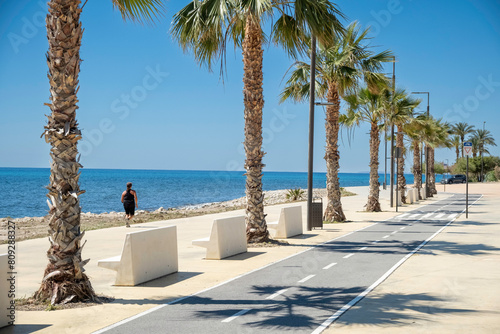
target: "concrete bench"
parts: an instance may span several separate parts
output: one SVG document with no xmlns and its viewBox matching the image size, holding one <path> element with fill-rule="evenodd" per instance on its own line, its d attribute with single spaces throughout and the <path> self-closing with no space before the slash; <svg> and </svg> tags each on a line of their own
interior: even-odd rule
<svg viewBox="0 0 500 334">
<path fill-rule="evenodd" d="M 273 238 L 287 238 L 302 234 L 303 233 L 302 216 L 302 211 L 300 206 L 295 206 L 291 207 L 282 208 L 280 213 L 279 220 L 275 222 L 271 222 L 267 223 L 268 228 L 277 230 Z"/>
<path fill-rule="evenodd" d="M 415 201 L 415 195 L 414 188 L 409 188 L 407 192 L 407 200 L 408 204 L 413 204 Z"/>
<path fill-rule="evenodd" d="M 12 293 L 8 291 L 15 291 L 11 289 L 11 281 L 9 280 L 10 276 L 9 272 L 11 272 L 8 263 L 8 253 L 4 254 L 0 254 L 0 318 L 0 328 L 12 324 L 15 318 L 15 307 L 10 302 L 14 300 L 8 296 Z"/>
<path fill-rule="evenodd" d="M 98 261 L 98 266 L 108 269 L 117 271 L 115 285 L 128 286 L 132 286 L 158 278 L 178 271 L 177 231 L 176 226 L 168 226 L 170 227 L 156 228 L 142 231 L 127 233 L 121 255 L 105 259 Z"/>
<path fill-rule="evenodd" d="M 241 253 L 247 252 L 246 228 L 244 216 L 233 217 L 213 220 L 211 232 L 209 237 L 191 241 L 193 245 L 207 248 L 206 255 L 206 259 L 221 259 Z"/>
</svg>

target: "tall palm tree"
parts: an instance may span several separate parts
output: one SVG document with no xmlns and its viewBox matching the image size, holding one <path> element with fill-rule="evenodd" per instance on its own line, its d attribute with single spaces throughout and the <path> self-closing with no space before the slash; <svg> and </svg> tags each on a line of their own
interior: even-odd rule
<svg viewBox="0 0 500 334">
<path fill-rule="evenodd" d="M 488 153 L 489 155 L 489 152 L 486 147 L 487 145 L 492 146 L 496 146 L 495 140 L 494 139 L 489 130 L 480 129 L 476 129 L 478 130 L 475 130 L 472 137 L 473 141 L 473 150 L 475 145 L 476 146 L 476 150 L 479 154 L 481 158 L 483 157 L 484 153 Z M 481 173 L 481 177 L 483 177 L 482 172 Z"/>
<path fill-rule="evenodd" d="M 418 192 L 418 199 L 421 200 L 422 198 L 421 190 L 422 186 L 422 168 L 421 155 L 420 153 L 422 149 L 421 144 L 423 147 L 422 140 L 425 129 L 427 118 L 425 115 L 421 114 L 411 119 L 409 123 L 405 126 L 405 132 L 411 141 L 411 148 L 413 151 L 413 167 L 412 167 L 414 178 L 414 186 Z"/>
<path fill-rule="evenodd" d="M 366 205 L 366 211 L 373 212 L 381 211 L 379 199 L 379 177 L 378 173 L 379 159 L 380 133 L 380 129 L 383 125 L 384 115 L 386 111 L 385 105 L 380 94 L 373 93 L 367 88 L 361 88 L 357 94 L 352 94 L 345 97 L 348 107 L 348 111 L 346 115 L 342 115 L 341 122 L 347 126 L 357 126 L 362 122 L 368 122 L 370 125 L 370 180 L 368 201 Z"/>
<path fill-rule="evenodd" d="M 424 139 L 426 143 L 429 147 L 428 165 L 429 171 L 427 174 L 429 175 L 429 182 L 428 180 L 430 194 L 427 195 L 430 197 L 437 193 L 435 182 L 435 177 L 434 166 L 435 162 L 434 157 L 435 148 L 440 147 L 449 147 L 449 142 L 448 137 L 450 132 L 450 125 L 446 123 L 439 119 L 434 119 L 433 117 L 429 117 L 427 125 L 424 134 Z"/>
<path fill-rule="evenodd" d="M 340 185 L 338 176 L 339 168 L 339 159 L 338 142 L 339 130 L 340 98 L 349 93 L 353 93 L 360 80 L 364 80 L 369 88 L 376 91 L 387 82 L 385 76 L 379 72 L 382 70 L 382 63 L 392 61 L 393 56 L 390 51 L 385 51 L 375 54 L 367 44 L 369 29 L 361 30 L 358 24 L 354 22 L 348 27 L 345 35 L 334 39 L 333 43 L 326 46 L 320 45 L 316 60 L 316 96 L 327 100 L 328 104 L 326 111 L 326 142 L 325 157 L 327 168 L 327 195 L 328 201 L 325 212 L 324 220 L 341 222 L 346 220 L 342 207 Z M 281 102 L 291 99 L 297 102 L 309 99 L 309 88 L 310 64 L 298 60 L 294 65 L 295 69 L 291 74 L 281 95 Z"/>
<path fill-rule="evenodd" d="M 478 145 L 478 149 L 477 150 L 480 156 L 484 153 L 487 153 L 487 146 L 497 146 L 495 142 L 494 138 L 489 130 L 477 129 L 476 129 L 473 134 L 472 138 L 476 140 Z"/>
<path fill-rule="evenodd" d="M 46 56 L 49 70 L 50 96 L 51 103 L 46 105 L 50 107 L 51 111 L 44 133 L 46 142 L 50 143 L 52 160 L 50 182 L 48 187 L 49 223 L 49 235 L 50 247 L 47 253 L 49 261 L 40 287 L 33 297 L 41 301 L 48 301 L 53 304 L 96 299 L 92 286 L 83 269 L 89 260 L 82 261 L 82 248 L 81 241 L 84 235 L 80 230 L 80 210 L 79 197 L 84 191 L 79 188 L 79 171 L 80 165 L 77 144 L 82 136 L 76 119 L 78 82 L 80 67 L 80 50 L 83 32 L 80 16 L 82 9 L 80 0 L 49 0 L 46 25 L 49 48 Z M 160 0 L 112 0 L 113 6 L 119 10 L 124 18 L 139 21 L 151 21 L 164 9 Z"/>
<path fill-rule="evenodd" d="M 464 122 L 460 122 L 458 123 L 453 125 L 452 128 L 453 134 L 459 135 L 461 144 L 462 146 L 466 135 L 470 134 L 474 132 L 474 126 L 472 125 L 468 125 L 468 124 Z M 462 157 L 464 157 L 463 152 L 462 150 Z"/>
<path fill-rule="evenodd" d="M 173 36 L 185 50 L 192 50 L 196 60 L 211 69 L 213 64 L 221 59 L 221 70 L 229 38 L 234 44 L 242 49 L 244 68 L 244 90 L 245 145 L 246 159 L 245 166 L 247 179 L 246 184 L 247 204 L 246 208 L 247 238 L 248 242 L 261 242 L 269 238 L 264 212 L 262 181 L 263 158 L 262 143 L 262 112 L 264 103 L 262 86 L 263 76 L 262 66 L 263 62 L 263 29 L 266 19 L 279 15 L 272 28 L 271 39 L 277 44 L 283 45 L 290 55 L 297 55 L 307 50 L 305 34 L 311 33 L 322 43 L 332 40 L 338 32 L 342 32 L 343 28 L 336 16 L 343 16 L 332 3 L 326 0 L 307 0 L 295 1 L 261 0 L 250 1 L 242 0 L 194 0 L 175 15 L 173 22 Z"/>
<path fill-rule="evenodd" d="M 400 159 L 397 170 L 397 176 L 398 188 L 400 191 L 402 203 L 406 203 L 406 198 L 405 194 L 406 190 L 406 179 L 404 175 L 405 154 L 404 145 L 404 135 L 406 126 L 408 125 L 413 117 L 413 110 L 420 104 L 421 100 L 412 98 L 404 89 L 396 89 L 393 94 L 387 89 L 382 95 L 387 113 L 386 122 L 395 124 L 397 128 L 396 141 L 396 145 L 403 153 Z"/>
</svg>

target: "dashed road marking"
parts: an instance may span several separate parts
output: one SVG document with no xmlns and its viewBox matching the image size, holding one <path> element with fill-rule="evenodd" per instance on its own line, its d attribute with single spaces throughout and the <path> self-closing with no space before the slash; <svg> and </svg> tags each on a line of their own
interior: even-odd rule
<svg viewBox="0 0 500 334">
<path fill-rule="evenodd" d="M 245 309 L 236 313 L 230 317 L 226 318 L 227 319 L 222 320 L 222 322 L 227 323 L 232 321 L 238 317 L 252 310 L 250 309 Z"/>
<path fill-rule="evenodd" d="M 354 255 L 354 253 L 350 253 L 352 254 L 349 254 L 343 257 L 345 259 L 346 259 Z"/>
<path fill-rule="evenodd" d="M 325 270 L 329 269 L 337 264 L 338 263 L 332 263 L 328 265 L 323 268 Z"/>
<path fill-rule="evenodd" d="M 298 281 L 298 283 L 303 283 L 312 278 L 317 275 L 310 275 L 306 277 L 301 280 Z"/>
<path fill-rule="evenodd" d="M 284 289 L 280 290 L 273 294 L 265 298 L 268 299 L 273 299 L 282 294 L 286 292 L 289 289 Z"/>
<path fill-rule="evenodd" d="M 367 249 L 366 245 L 365 247 L 360 248 L 358 251 L 362 251 Z"/>
<path fill-rule="evenodd" d="M 387 235 L 382 238 L 385 239 L 389 237 L 391 235 Z"/>
</svg>

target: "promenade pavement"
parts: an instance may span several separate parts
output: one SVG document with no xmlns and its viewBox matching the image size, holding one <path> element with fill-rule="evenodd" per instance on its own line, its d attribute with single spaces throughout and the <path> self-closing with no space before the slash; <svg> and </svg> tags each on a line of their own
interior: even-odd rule
<svg viewBox="0 0 500 334">
<path fill-rule="evenodd" d="M 180 297 L 192 294 L 306 249 L 312 246 L 397 215 L 394 209 L 389 207 L 389 191 L 381 191 L 382 213 L 363 213 L 369 187 L 348 188 L 359 195 L 342 198 L 343 207 L 349 222 L 341 224 L 328 224 L 321 230 L 305 231 L 304 235 L 288 240 L 290 246 L 262 248 L 249 248 L 248 253 L 217 261 L 204 259 L 206 249 L 190 245 L 192 240 L 208 236 L 213 219 L 244 214 L 241 210 L 203 216 L 133 225 L 130 229 L 123 227 L 111 228 L 87 232 L 83 258 L 92 258 L 86 269 L 96 293 L 115 297 L 115 302 L 86 308 L 46 311 L 17 311 L 16 326 L 3 329 L 1 333 L 89 333 Z M 476 190 L 471 184 L 470 191 L 476 193 L 485 193 L 485 197 L 472 209 L 468 220 L 463 214 L 417 254 L 413 256 L 383 283 L 329 328 L 326 332 L 361 332 L 382 330 L 386 332 L 445 332 L 454 333 L 463 329 L 480 329 L 472 331 L 488 333 L 500 331 L 498 311 L 500 304 L 500 251 L 500 224 L 495 220 L 500 212 L 500 184 L 487 184 Z M 97 267 L 97 260 L 120 254 L 126 232 L 171 225 L 176 225 L 178 230 L 179 272 L 135 287 L 113 287 L 116 272 Z M 38 288 L 47 262 L 45 254 L 50 242 L 44 238 L 18 242 L 17 247 L 17 296 L 29 296 Z M 448 193 L 442 193 L 442 185 L 438 185 L 438 196 L 416 204 L 399 207 L 401 213 L 447 197 L 452 192 L 463 193 L 464 185 L 445 186 Z M 306 203 L 301 202 L 266 207 L 267 221 L 277 220 L 282 206 L 302 205 L 304 225 L 306 220 Z M 0 254 L 6 251 L 6 245 L 0 245 Z"/>
</svg>

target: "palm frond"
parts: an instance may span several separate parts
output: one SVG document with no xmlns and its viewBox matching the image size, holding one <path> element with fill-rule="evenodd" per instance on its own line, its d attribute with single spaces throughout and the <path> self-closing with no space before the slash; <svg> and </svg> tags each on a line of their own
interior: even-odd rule
<svg viewBox="0 0 500 334">
<path fill-rule="evenodd" d="M 148 23 L 153 23 L 157 20 L 164 14 L 165 8 L 161 0 L 113 0 L 113 7 L 119 10 L 123 18 L 123 19 L 127 19 L 141 23 L 145 22 Z"/>
</svg>

